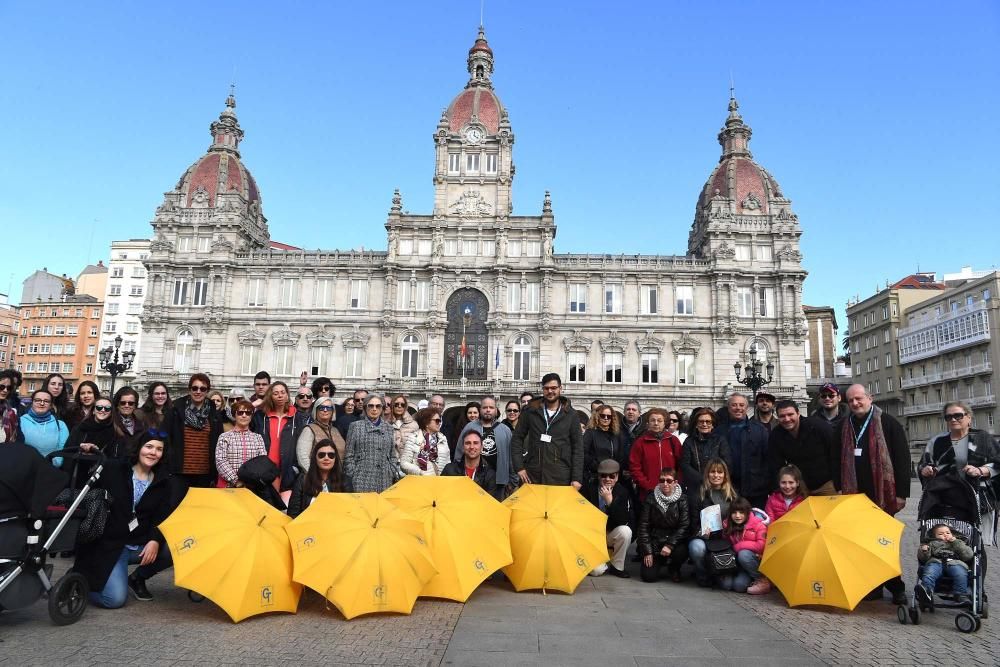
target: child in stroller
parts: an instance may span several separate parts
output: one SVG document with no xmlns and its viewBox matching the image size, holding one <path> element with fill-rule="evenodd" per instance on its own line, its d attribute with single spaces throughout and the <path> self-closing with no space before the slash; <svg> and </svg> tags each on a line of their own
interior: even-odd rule
<svg viewBox="0 0 1000 667">
<path fill-rule="evenodd" d="M 968 577 L 974 556 L 972 548 L 966 543 L 964 536 L 956 535 L 947 523 L 938 523 L 929 528 L 929 541 L 922 544 L 918 550 L 918 561 L 922 564 L 920 582 L 915 586 L 916 597 L 929 606 L 933 606 L 933 594 L 943 573 L 951 579 L 951 592 L 958 601 L 968 601 Z"/>
</svg>

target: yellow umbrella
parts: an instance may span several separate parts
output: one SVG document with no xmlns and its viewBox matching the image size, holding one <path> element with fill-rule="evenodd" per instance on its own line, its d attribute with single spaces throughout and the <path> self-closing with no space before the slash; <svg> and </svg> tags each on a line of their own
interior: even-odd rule
<svg viewBox="0 0 1000 667">
<path fill-rule="evenodd" d="M 466 476 L 449 477 L 409 475 L 382 493 L 383 497 L 424 523 L 437 573 L 422 589 L 420 596 L 444 598 L 465 602 L 476 588 L 497 569 L 512 562 L 509 532 L 511 510 L 502 505 Z"/>
<path fill-rule="evenodd" d="M 324 595 L 348 619 L 364 614 L 383 612 L 410 613 L 422 587 L 436 574 L 423 523 L 374 493 L 325 493 L 319 495 L 309 508 L 285 527 L 292 544 L 294 562 L 293 579 Z"/>
<path fill-rule="evenodd" d="M 284 526 L 291 520 L 246 489 L 213 489 L 191 488 L 178 508 L 159 526 L 171 551 L 176 585 L 196 592 L 216 603 L 236 622 L 253 615 L 272 612 L 296 612 L 302 588 L 292 581 L 292 553 Z"/>
<path fill-rule="evenodd" d="M 522 486 L 503 503 L 512 510 L 510 529 L 513 563 L 503 569 L 517 591 L 540 588 L 545 591 L 551 588 L 571 594 L 592 569 L 608 560 L 606 534 L 607 516 L 570 486 L 551 486 L 528 484 Z"/>
<path fill-rule="evenodd" d="M 851 610 L 873 589 L 888 580 L 901 574 L 900 557 L 900 541 L 904 524 L 884 512 L 863 494 L 841 496 L 812 496 L 770 526 L 760 569 L 781 591 L 790 606 L 811 605 L 832 606 Z"/>
</svg>

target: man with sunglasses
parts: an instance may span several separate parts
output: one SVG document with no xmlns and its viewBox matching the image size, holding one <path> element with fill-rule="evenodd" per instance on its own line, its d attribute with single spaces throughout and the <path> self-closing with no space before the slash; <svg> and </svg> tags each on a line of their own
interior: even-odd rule
<svg viewBox="0 0 1000 667">
<path fill-rule="evenodd" d="M 555 373 L 548 373 L 542 377 L 542 399 L 533 401 L 523 412 L 511 442 L 511 454 L 514 467 L 522 483 L 537 483 L 549 485 L 571 485 L 578 490 L 582 487 L 584 455 L 580 422 L 568 399 L 562 396 L 561 377 Z"/>
<path fill-rule="evenodd" d="M 295 398 L 295 414 L 293 417 L 293 438 L 296 443 L 299 437 L 304 429 L 313 422 L 312 415 L 312 409 L 315 399 L 315 397 L 310 387 L 306 386 L 300 386 Z"/>
<path fill-rule="evenodd" d="M 495 496 L 500 502 L 516 489 L 518 477 L 514 472 L 511 457 L 511 442 L 513 434 L 505 424 L 497 421 L 498 413 L 496 401 L 493 396 L 484 396 L 480 402 L 479 419 L 471 422 L 465 426 L 459 435 L 454 451 L 454 462 L 461 462 L 464 456 L 463 444 L 466 434 L 473 430 L 480 435 L 481 445 L 481 457 L 494 472 L 497 491 Z"/>
<path fill-rule="evenodd" d="M 625 560 L 632 537 L 632 530 L 629 525 L 632 513 L 631 492 L 619 481 L 621 468 L 619 463 L 613 459 L 605 459 L 598 464 L 596 480 L 586 485 L 581 492 L 590 502 L 607 515 L 606 534 L 607 545 L 612 549 L 611 563 L 598 565 L 589 574 L 593 576 L 601 576 L 607 572 L 619 578 L 629 578 L 630 574 L 625 569 Z"/>
<path fill-rule="evenodd" d="M 841 395 L 838 386 L 832 383 L 828 383 L 823 385 L 820 389 L 818 400 L 819 407 L 813 414 L 813 416 L 825 420 L 836 435 L 840 433 L 841 424 L 849 411 L 847 405 L 841 401 Z"/>
<path fill-rule="evenodd" d="M 208 376 L 202 373 L 195 373 L 188 381 L 188 395 L 177 399 L 172 405 L 169 419 L 165 419 L 164 426 L 169 434 L 169 449 L 168 464 L 172 473 L 180 478 L 190 487 L 212 487 L 216 482 L 215 454 L 219 437 L 223 433 L 222 419 L 213 402 L 207 399 L 211 386 Z"/>
</svg>

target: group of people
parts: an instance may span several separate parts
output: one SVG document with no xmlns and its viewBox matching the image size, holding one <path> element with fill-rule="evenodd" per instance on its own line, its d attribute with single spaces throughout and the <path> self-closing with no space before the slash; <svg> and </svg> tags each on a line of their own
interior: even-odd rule
<svg viewBox="0 0 1000 667">
<path fill-rule="evenodd" d="M 156 525 L 176 507 L 189 487 L 240 487 L 246 483 L 240 472 L 249 462 L 262 461 L 273 468 L 273 491 L 294 518 L 322 492 L 381 492 L 406 475 L 466 476 L 500 501 L 524 484 L 570 485 L 607 515 L 607 541 L 611 559 L 590 574 L 630 577 L 626 562 L 632 543 L 642 580 L 681 579 L 681 567 L 690 560 L 698 584 L 758 594 L 771 590 L 758 569 L 769 525 L 811 494 L 864 493 L 891 515 L 904 507 L 909 491 L 910 457 L 905 433 L 897 421 L 876 407 L 862 385 L 851 385 L 843 395 L 833 384 L 822 387 L 819 410 L 806 418 L 796 403 L 759 392 L 753 399 L 733 392 L 720 410 L 700 406 L 689 414 L 655 407 L 643 412 L 638 400 L 627 401 L 621 414 L 600 400 L 592 402 L 590 418 L 583 424 L 564 392 L 558 373 L 544 375 L 539 397 L 527 392 L 505 403 L 503 417 L 493 395 L 467 405 L 456 423 L 445 424 L 445 397 L 434 394 L 411 415 L 407 395 L 384 396 L 359 389 L 338 404 L 334 399 L 335 385 L 326 377 L 293 388 L 261 371 L 254 379 L 252 393 L 215 391 L 208 376 L 197 372 L 188 379 L 186 395 L 173 397 L 163 382 L 152 382 L 141 405 L 138 392 L 125 386 L 108 398 L 91 382 L 81 383 L 71 401 L 65 379 L 51 375 L 25 408 L 18 399 L 16 371 L 0 371 L 0 441 L 23 442 L 45 455 L 67 446 L 105 454 L 108 470 L 99 483 L 110 491 L 113 504 L 103 538 L 77 549 L 75 568 L 89 577 L 94 605 L 121 607 L 129 591 L 136 599 L 151 600 L 145 581 L 172 564 Z M 970 409 L 954 402 L 945 409 L 947 422 L 966 429 L 928 446 L 935 463 L 951 455 L 986 483 L 996 474 L 1000 459 L 992 439 L 969 428 Z M 87 467 L 69 458 L 61 464 L 81 487 Z M 905 593 L 901 578 L 885 583 L 897 603 Z M 128 564 L 140 564 L 129 576 Z"/>
</svg>

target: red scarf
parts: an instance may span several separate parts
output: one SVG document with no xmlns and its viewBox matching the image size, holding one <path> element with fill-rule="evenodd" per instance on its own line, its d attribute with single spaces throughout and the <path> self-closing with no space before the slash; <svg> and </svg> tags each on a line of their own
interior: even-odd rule
<svg viewBox="0 0 1000 667">
<path fill-rule="evenodd" d="M 881 423 L 882 409 L 873 404 L 871 414 L 864 431 L 857 441 L 852 417 L 848 416 L 842 425 L 841 462 L 841 489 L 844 494 L 859 493 L 855 464 L 854 448 L 861 447 L 861 441 L 867 441 L 868 456 L 871 467 L 874 486 L 873 499 L 878 506 L 891 515 L 897 513 L 896 490 L 893 467 Z"/>
</svg>

